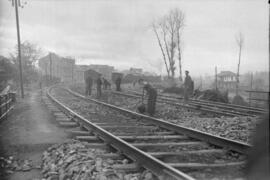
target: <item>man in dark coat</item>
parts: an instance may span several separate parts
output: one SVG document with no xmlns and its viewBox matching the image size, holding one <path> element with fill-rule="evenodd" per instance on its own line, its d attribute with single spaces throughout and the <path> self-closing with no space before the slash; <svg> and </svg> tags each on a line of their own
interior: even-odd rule
<svg viewBox="0 0 270 180">
<path fill-rule="evenodd" d="M 87 77 L 86 82 L 86 96 L 90 95 L 88 96 L 90 96 L 92 91 L 93 79 L 91 77 Z"/>
<path fill-rule="evenodd" d="M 97 96 L 98 98 L 101 97 L 102 94 L 101 89 L 102 83 L 101 76 L 100 74 L 96 81 L 97 91 Z"/>
<path fill-rule="evenodd" d="M 110 89 L 111 84 L 110 83 L 107 79 L 103 78 L 103 82 L 104 86 L 103 86 L 105 90 L 109 87 Z"/>
<path fill-rule="evenodd" d="M 118 76 L 115 82 L 116 86 L 116 91 L 121 91 L 121 86 L 120 88 L 121 82 L 121 78 L 122 77 Z"/>
<path fill-rule="evenodd" d="M 185 71 L 185 75 L 186 75 L 184 83 L 184 101 L 187 102 L 188 102 L 190 94 L 191 94 L 193 93 L 194 85 L 192 80 L 189 74 L 189 71 Z"/>
<path fill-rule="evenodd" d="M 145 90 L 147 93 L 148 98 L 147 105 L 147 111 L 151 117 L 152 116 L 153 116 L 155 112 L 156 101 L 157 97 L 157 90 L 150 85 L 151 84 L 146 84 L 145 86 L 144 84 L 143 91 Z M 143 94 L 144 96 L 144 91 Z"/>
</svg>

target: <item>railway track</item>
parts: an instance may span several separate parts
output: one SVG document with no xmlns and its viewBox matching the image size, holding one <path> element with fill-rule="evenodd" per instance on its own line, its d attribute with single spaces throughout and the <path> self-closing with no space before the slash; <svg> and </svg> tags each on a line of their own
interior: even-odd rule
<svg viewBox="0 0 270 180">
<path fill-rule="evenodd" d="M 215 102 L 208 101 L 204 100 L 200 100 L 190 99 L 189 103 L 187 104 L 182 102 L 183 98 L 176 96 L 168 96 L 159 94 L 158 97 L 157 101 L 160 102 L 167 103 L 172 105 L 184 107 L 188 108 L 207 112 L 221 115 L 232 116 L 254 116 L 261 115 L 267 113 L 267 110 L 257 108 L 253 108 L 249 107 L 230 104 Z M 133 98 L 141 98 L 142 94 L 142 93 L 136 91 L 132 91 L 128 90 L 127 93 L 122 92 L 112 91 L 112 93 Z"/>
<path fill-rule="evenodd" d="M 181 179 L 190 180 L 195 178 L 202 179 L 208 179 L 221 176 L 231 180 L 231 176 L 242 176 L 241 169 L 245 165 L 246 155 L 252 146 L 239 142 L 230 140 L 177 125 L 158 119 L 144 115 L 93 99 L 87 98 L 73 91 L 57 87 L 48 89 L 47 95 L 58 109 L 56 109 L 50 105 L 49 106 L 62 125 L 78 127 L 83 127 L 86 131 L 76 132 L 80 135 L 76 139 L 91 141 L 96 140 L 95 146 L 109 145 L 118 151 L 116 155 L 123 154 L 133 161 L 128 167 L 142 167 L 149 170 L 153 173 L 160 179 Z M 94 107 L 102 107 L 107 109 L 109 114 L 105 117 L 99 118 L 93 118 L 93 116 L 100 116 L 103 112 L 91 110 L 89 120 L 72 110 L 72 105 L 82 101 L 89 105 L 90 104 Z M 78 112 L 84 114 L 90 112 Z M 84 107 L 85 111 L 87 111 L 87 107 Z"/>
</svg>

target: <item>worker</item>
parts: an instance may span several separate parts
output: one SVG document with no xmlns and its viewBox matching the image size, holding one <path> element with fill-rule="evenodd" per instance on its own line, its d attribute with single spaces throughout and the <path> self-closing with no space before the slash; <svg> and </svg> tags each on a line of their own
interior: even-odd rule
<svg viewBox="0 0 270 180">
<path fill-rule="evenodd" d="M 269 179 L 270 175 L 270 170 L 269 172 L 270 167 L 269 144 L 269 111 L 268 113 L 264 115 L 260 122 L 256 127 L 256 129 L 255 133 L 253 137 L 253 144 L 252 148 L 249 149 L 248 158 L 247 164 L 245 169 L 245 173 L 247 176 L 247 180 L 257 180 L 255 179 L 261 180 L 265 180 Z M 269 100 L 268 103 L 269 105 Z"/>
<path fill-rule="evenodd" d="M 143 85 L 143 94 L 144 96 L 144 91 L 146 91 L 148 97 L 147 102 L 147 111 L 150 116 L 153 116 L 155 114 L 155 110 L 157 95 L 157 90 L 150 85 L 151 84 L 144 82 L 141 78 L 139 81 L 139 84 Z"/>
<path fill-rule="evenodd" d="M 87 76 L 86 83 L 86 96 L 90 96 L 92 91 L 93 79 L 89 76 L 88 78 Z"/>
<path fill-rule="evenodd" d="M 101 97 L 102 94 L 101 89 L 102 83 L 101 76 L 100 74 L 96 80 L 97 92 L 97 96 L 98 98 Z"/>
<path fill-rule="evenodd" d="M 132 84 L 133 84 L 133 87 L 135 87 L 137 80 L 134 80 Z"/>
<path fill-rule="evenodd" d="M 109 87 L 110 89 L 111 84 L 110 83 L 107 79 L 103 78 L 103 87 L 105 90 Z"/>
<path fill-rule="evenodd" d="M 118 76 L 115 82 L 116 86 L 116 91 L 121 91 L 121 86 L 120 88 L 121 82 L 121 78 L 122 77 Z"/>
<path fill-rule="evenodd" d="M 193 92 L 194 83 L 193 82 L 189 74 L 189 71 L 185 71 L 185 75 L 186 75 L 184 83 L 184 101 L 187 102 L 188 102 L 189 98 L 189 97 Z"/>
</svg>

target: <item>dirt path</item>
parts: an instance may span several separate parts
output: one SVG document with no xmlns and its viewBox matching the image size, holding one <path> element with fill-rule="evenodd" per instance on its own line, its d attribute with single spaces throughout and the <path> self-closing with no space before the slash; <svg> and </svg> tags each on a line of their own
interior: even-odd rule
<svg viewBox="0 0 270 180">
<path fill-rule="evenodd" d="M 56 122 L 54 122 L 54 118 L 50 114 L 43 103 L 41 101 L 41 92 L 32 92 L 23 100 L 19 99 L 14 109 L 6 121 L 0 122 L 0 156 L 12 156 L 19 159 L 24 160 L 31 160 L 34 166 L 41 166 L 41 158 L 43 151 L 53 144 L 62 142 L 67 139 L 67 135 L 64 130 L 64 129 L 57 127 Z M 31 169 L 30 171 L 22 172 L 17 171 L 4 178 L 6 179 L 15 180 L 26 180 L 38 178 L 41 178 L 41 174 L 40 169 Z M 0 177 L 1 179 L 5 177 Z"/>
</svg>

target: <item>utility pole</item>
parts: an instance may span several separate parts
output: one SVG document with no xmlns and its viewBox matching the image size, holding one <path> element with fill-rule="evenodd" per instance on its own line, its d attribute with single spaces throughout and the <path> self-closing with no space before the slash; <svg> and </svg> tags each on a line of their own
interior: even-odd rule
<svg viewBox="0 0 270 180">
<path fill-rule="evenodd" d="M 200 74 L 200 85 L 201 89 L 203 89 L 203 85 L 202 76 Z"/>
<path fill-rule="evenodd" d="M 73 80 L 74 76 L 73 78 L 74 74 L 73 75 L 74 68 L 72 63 L 71 69 L 72 67 L 72 75 L 71 80 L 73 85 Z"/>
<path fill-rule="evenodd" d="M 239 74 L 240 67 L 241 53 L 244 41 L 244 38 L 242 34 L 240 32 L 239 35 L 236 36 L 236 42 L 239 47 L 239 51 L 238 62 L 237 70 L 236 83 L 236 95 L 238 95 L 239 91 L 239 81 L 240 83 L 239 78 L 240 75 Z"/>
<path fill-rule="evenodd" d="M 251 71 L 250 82 L 250 91 L 252 91 L 253 81 L 253 74 Z M 251 92 L 249 92 L 249 105 L 251 108 Z"/>
<path fill-rule="evenodd" d="M 46 61 L 45 65 L 46 64 L 45 72 L 46 82 L 47 87 L 48 85 L 48 72 L 47 74 L 48 65 Z"/>
<path fill-rule="evenodd" d="M 215 66 L 215 90 L 217 91 L 218 90 L 217 83 L 217 66 Z"/>
<path fill-rule="evenodd" d="M 52 64 L 51 53 L 51 51 L 49 55 L 50 59 L 50 82 L 52 82 Z"/>
<path fill-rule="evenodd" d="M 21 93 L 21 97 L 24 98 L 24 94 L 23 81 L 22 66 L 21 57 L 21 49 L 20 34 L 19 19 L 18 8 L 18 4 L 21 8 L 22 7 L 20 3 L 20 0 L 12 0 L 12 5 L 16 4 L 15 5 L 15 9 L 16 21 L 17 35 L 18 51 L 18 57 L 19 65 L 20 81 Z"/>
</svg>

